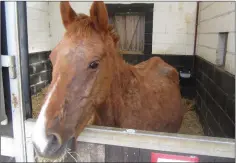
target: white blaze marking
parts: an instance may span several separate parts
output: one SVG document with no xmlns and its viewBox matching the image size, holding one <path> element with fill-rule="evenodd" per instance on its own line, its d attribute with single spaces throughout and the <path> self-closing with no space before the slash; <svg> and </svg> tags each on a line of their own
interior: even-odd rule
<svg viewBox="0 0 236 163">
<path fill-rule="evenodd" d="M 47 146 L 49 140 L 48 139 L 46 136 L 46 117 L 45 113 L 48 106 L 53 93 L 55 90 L 57 86 L 58 82 L 60 78 L 60 76 L 59 76 L 56 81 L 51 90 L 48 94 L 47 98 L 43 106 L 42 107 L 39 115 L 34 128 L 33 135 L 32 139 L 35 144 L 40 151 L 40 152 L 44 152 L 44 151 Z"/>
</svg>

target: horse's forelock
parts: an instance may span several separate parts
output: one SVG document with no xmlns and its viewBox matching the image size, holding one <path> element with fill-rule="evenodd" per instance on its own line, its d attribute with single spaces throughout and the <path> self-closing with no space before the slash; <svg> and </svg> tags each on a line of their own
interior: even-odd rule
<svg viewBox="0 0 236 163">
<path fill-rule="evenodd" d="M 87 37 L 91 36 L 91 33 L 95 31 L 102 36 L 100 37 L 104 39 L 106 38 L 105 35 L 107 34 L 111 36 L 114 43 L 115 43 L 116 45 L 119 40 L 119 36 L 114 27 L 114 25 L 110 24 L 109 23 L 107 32 L 102 32 L 96 31 L 96 28 L 95 28 L 93 23 L 91 19 L 92 18 L 87 15 L 81 13 L 77 15 L 77 17 L 72 25 L 68 28 L 67 33 L 69 36 L 82 36 Z"/>
</svg>

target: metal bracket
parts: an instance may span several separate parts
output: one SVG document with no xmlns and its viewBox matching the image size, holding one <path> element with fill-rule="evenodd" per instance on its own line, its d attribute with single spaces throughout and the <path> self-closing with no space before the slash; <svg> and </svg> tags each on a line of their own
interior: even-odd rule
<svg viewBox="0 0 236 163">
<path fill-rule="evenodd" d="M 11 79 L 15 79 L 16 77 L 16 73 L 15 60 L 15 56 L 3 55 L 1 55 L 1 66 L 4 67 L 10 68 L 9 69 L 9 76 Z"/>
</svg>

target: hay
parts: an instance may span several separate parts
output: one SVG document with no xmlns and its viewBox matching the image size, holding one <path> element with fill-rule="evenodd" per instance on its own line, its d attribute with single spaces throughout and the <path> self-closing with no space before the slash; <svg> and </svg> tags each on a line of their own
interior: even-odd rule
<svg viewBox="0 0 236 163">
<path fill-rule="evenodd" d="M 40 112 L 42 104 L 47 92 L 47 88 L 49 87 L 46 87 L 44 88 L 39 92 L 31 97 L 32 99 L 32 115 L 33 119 L 37 119 L 38 116 Z"/>
<path fill-rule="evenodd" d="M 179 133 L 183 134 L 196 135 L 204 135 L 203 129 L 199 120 L 198 114 L 196 113 L 195 106 L 195 102 L 194 100 L 190 100 L 188 99 L 182 98 L 182 102 L 184 107 L 185 110 L 186 108 L 186 113 L 185 113 L 181 127 L 179 131 Z"/>
<path fill-rule="evenodd" d="M 195 110 L 195 104 L 194 100 L 191 100 L 183 98 L 182 100 L 184 108 L 186 111 L 179 133 L 183 134 L 194 135 L 204 135 L 202 127 L 200 123 L 199 118 Z M 39 113 L 41 108 L 42 103 L 45 97 L 46 93 L 48 87 L 45 88 L 37 94 L 32 96 L 32 102 L 33 118 L 36 119 L 37 119 Z"/>
</svg>

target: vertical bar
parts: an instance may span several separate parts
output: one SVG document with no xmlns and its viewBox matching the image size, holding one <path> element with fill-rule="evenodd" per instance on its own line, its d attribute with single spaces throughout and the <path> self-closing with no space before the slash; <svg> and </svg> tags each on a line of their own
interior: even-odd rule
<svg viewBox="0 0 236 163">
<path fill-rule="evenodd" d="M 8 118 L 6 114 L 5 105 L 4 93 L 3 86 L 2 72 L 1 57 L 0 58 L 0 69 L 1 67 L 0 74 L 0 97 L 1 95 L 0 100 L 0 119 L 1 125 L 7 125 L 8 123 Z M 1 15 L 1 7 L 0 10 L 0 25 L 2 24 Z M 2 54 L 1 45 L 0 43 L 0 54 Z M 1 25 L 0 28 L 0 36 L 2 39 L 1 34 Z M 1 3 L 0 1 L 0 7 L 1 5 L 2 1 Z"/>
<path fill-rule="evenodd" d="M 26 162 L 26 146 L 25 135 L 24 116 L 22 96 L 22 85 L 21 66 L 20 62 L 21 58 L 19 50 L 18 20 L 17 13 L 17 2 L 5 2 L 5 9 L 7 36 L 7 41 L 8 55 L 16 56 L 15 60 L 16 70 L 16 78 L 10 78 L 11 101 L 12 120 L 13 126 L 14 144 L 15 158 L 16 162 Z"/>
<path fill-rule="evenodd" d="M 32 118 L 32 108 L 31 95 L 29 77 L 29 63 L 28 44 L 28 39 L 27 20 L 27 9 L 26 2 L 24 1 L 18 1 L 17 4 L 18 22 L 19 36 L 20 54 L 21 58 L 20 60 L 22 72 L 22 85 L 23 97 L 22 101 L 24 102 L 24 108 L 26 120 L 28 118 Z M 31 136 L 29 136 L 27 132 L 27 128 L 25 128 L 26 136 L 26 145 L 27 161 L 30 162 L 34 162 L 34 151 Z"/>
<path fill-rule="evenodd" d="M 0 74 L 0 97 L 1 95 L 0 100 L 0 119 L 1 125 L 7 125 L 8 123 L 8 118 L 6 114 L 5 105 L 5 100 L 4 95 L 3 84 L 2 73 L 1 58 L 0 56 L 0 69 L 1 67 Z"/>
<path fill-rule="evenodd" d="M 20 50 L 21 60 L 22 78 L 22 84 L 23 90 L 22 88 L 23 94 L 23 99 L 25 107 L 24 110 L 25 110 L 26 118 L 32 118 L 32 111 L 31 94 L 29 80 L 29 64 L 28 45 L 28 39 L 27 20 L 27 11 L 26 2 L 24 1 L 19 1 L 18 3 L 17 1 L 18 20 L 19 36 L 19 40 Z"/>
</svg>

